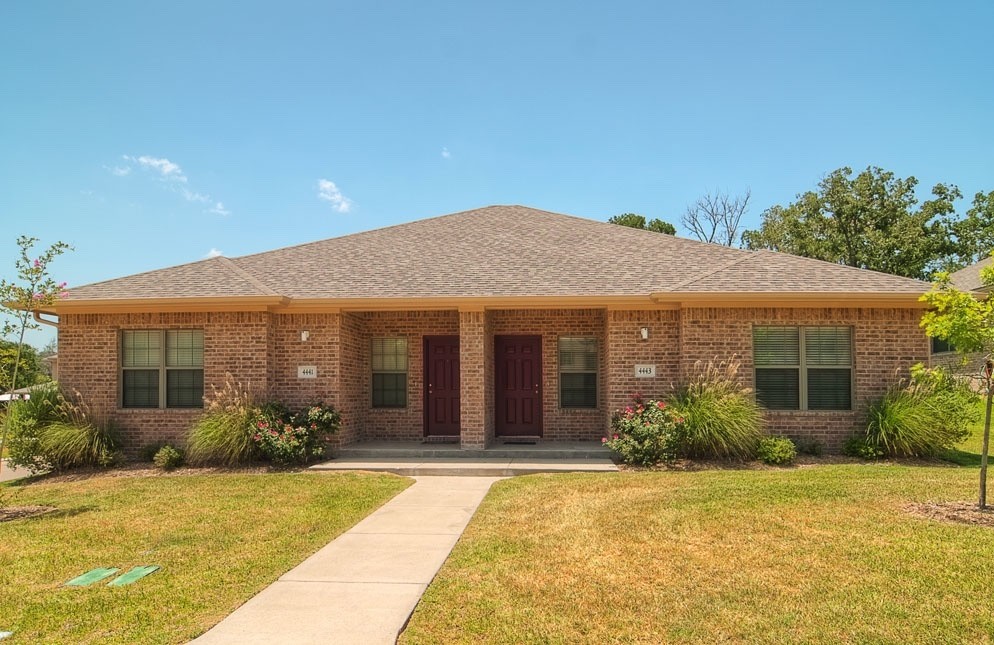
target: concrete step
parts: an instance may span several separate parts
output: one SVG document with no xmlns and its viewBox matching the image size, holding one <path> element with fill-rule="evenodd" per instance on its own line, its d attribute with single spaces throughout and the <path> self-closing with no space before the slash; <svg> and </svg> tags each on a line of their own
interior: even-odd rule
<svg viewBox="0 0 994 645">
<path fill-rule="evenodd" d="M 342 457 L 311 466 L 310 471 L 346 471 L 357 470 L 392 473 L 407 476 L 443 476 L 508 477 L 528 474 L 574 472 L 614 472 L 619 469 L 608 457 L 569 459 L 561 458 L 544 458 L 540 459 L 487 457 L 474 459 L 466 458 L 414 458 L 408 457 L 371 459 L 355 457 Z"/>
<path fill-rule="evenodd" d="M 451 448 L 441 448 L 436 445 L 427 444 L 418 448 L 364 448 L 360 443 L 359 447 L 345 447 L 337 450 L 337 456 L 343 458 L 378 459 L 394 459 L 401 458 L 432 459 L 445 458 L 475 460 L 492 458 L 501 459 L 515 459 L 530 458 L 562 460 L 604 459 L 608 457 L 609 451 L 602 447 L 587 449 L 564 448 L 560 449 L 535 449 L 529 450 L 524 447 L 516 446 L 512 448 L 498 447 L 481 450 Z"/>
</svg>

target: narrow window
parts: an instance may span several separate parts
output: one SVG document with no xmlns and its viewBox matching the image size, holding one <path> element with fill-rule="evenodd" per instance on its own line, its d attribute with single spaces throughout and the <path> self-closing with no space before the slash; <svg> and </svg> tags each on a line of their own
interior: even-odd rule
<svg viewBox="0 0 994 645">
<path fill-rule="evenodd" d="M 759 403 L 768 409 L 781 410 L 850 410 L 852 403 L 852 336 L 850 327 L 755 326 L 753 331 L 756 392 Z"/>
<path fill-rule="evenodd" d="M 371 355 L 372 375 L 372 407 L 377 408 L 402 408 L 407 406 L 407 375 L 408 365 L 407 338 L 373 338 L 372 343 Z"/>
<path fill-rule="evenodd" d="M 559 337 L 559 368 L 560 408 L 597 408 L 598 347 L 596 338 L 568 337 Z"/>
<path fill-rule="evenodd" d="M 931 340 L 931 353 L 934 354 L 951 352 L 955 351 L 955 349 L 948 340 L 932 337 Z"/>
<path fill-rule="evenodd" d="M 121 405 L 125 408 L 198 408 L 203 406 L 203 360 L 204 346 L 202 330 L 123 330 L 121 336 Z"/>
</svg>

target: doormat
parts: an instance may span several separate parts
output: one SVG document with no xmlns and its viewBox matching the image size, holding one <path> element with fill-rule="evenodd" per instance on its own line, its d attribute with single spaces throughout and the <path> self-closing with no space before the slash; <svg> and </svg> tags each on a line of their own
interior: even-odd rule
<svg viewBox="0 0 994 645">
<path fill-rule="evenodd" d="M 454 435 L 452 436 L 430 436 L 424 437 L 424 443 L 428 444 L 451 443 L 459 443 L 460 439 L 460 435 Z"/>
</svg>

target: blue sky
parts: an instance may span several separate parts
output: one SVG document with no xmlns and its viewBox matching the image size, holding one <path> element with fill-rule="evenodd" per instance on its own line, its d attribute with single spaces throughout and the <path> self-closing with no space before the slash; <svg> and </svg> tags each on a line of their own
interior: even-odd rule
<svg viewBox="0 0 994 645">
<path fill-rule="evenodd" d="M 69 241 L 76 249 L 52 267 L 56 278 L 76 285 L 199 259 L 214 251 L 235 256 L 496 203 L 518 203 L 598 219 L 632 211 L 676 223 L 688 204 L 708 190 L 753 191 L 746 227 L 755 227 L 763 210 L 813 187 L 826 172 L 841 166 L 877 165 L 920 180 L 923 196 L 936 181 L 957 183 L 966 195 L 994 188 L 994 50 L 989 35 L 994 9 L 992 2 L 672 3 L 667 2 L 555 3 L 211 2 L 6 2 L 0 6 L 0 276 L 11 274 L 17 234 Z M 40 345 L 51 333 L 31 337 Z"/>
</svg>

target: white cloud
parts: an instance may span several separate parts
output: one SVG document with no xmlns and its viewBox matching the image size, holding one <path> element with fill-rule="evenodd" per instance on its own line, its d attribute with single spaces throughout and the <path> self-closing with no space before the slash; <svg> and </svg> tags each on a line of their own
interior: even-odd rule
<svg viewBox="0 0 994 645">
<path fill-rule="evenodd" d="M 223 252 L 217 249 L 212 247 L 207 253 L 204 257 L 205 259 L 209 259 L 218 257 L 223 256 Z"/>
<path fill-rule="evenodd" d="M 198 192 L 187 188 L 188 178 L 179 165 L 164 157 L 160 158 L 147 155 L 138 156 L 122 155 L 122 159 L 127 163 L 123 166 L 104 167 L 114 175 L 120 177 L 128 176 L 135 167 L 155 173 L 163 180 L 171 183 L 169 189 L 177 193 L 189 202 L 211 205 L 205 212 L 223 216 L 231 215 L 230 210 L 226 209 L 222 202 L 216 200 L 209 194 Z"/>
<path fill-rule="evenodd" d="M 319 199 L 329 202 L 334 210 L 340 213 L 348 213 L 354 204 L 351 200 L 344 196 L 334 182 L 321 178 L 317 183 Z"/>
<path fill-rule="evenodd" d="M 122 157 L 129 162 L 136 163 L 143 168 L 157 172 L 162 178 L 183 183 L 188 182 L 187 178 L 178 164 L 172 162 L 166 158 L 158 158 L 146 155 L 140 156 L 136 158 L 125 155 Z"/>
<path fill-rule="evenodd" d="M 227 216 L 231 214 L 230 210 L 225 208 L 222 202 L 216 202 L 212 208 L 207 211 L 210 213 L 215 214 L 223 216 Z"/>
<path fill-rule="evenodd" d="M 212 201 L 210 196 L 192 191 L 182 186 L 179 192 L 186 200 L 191 202 L 208 203 Z"/>
<path fill-rule="evenodd" d="M 443 147 L 441 153 L 442 158 L 448 159 L 451 157 L 451 153 L 447 147 Z"/>
</svg>

